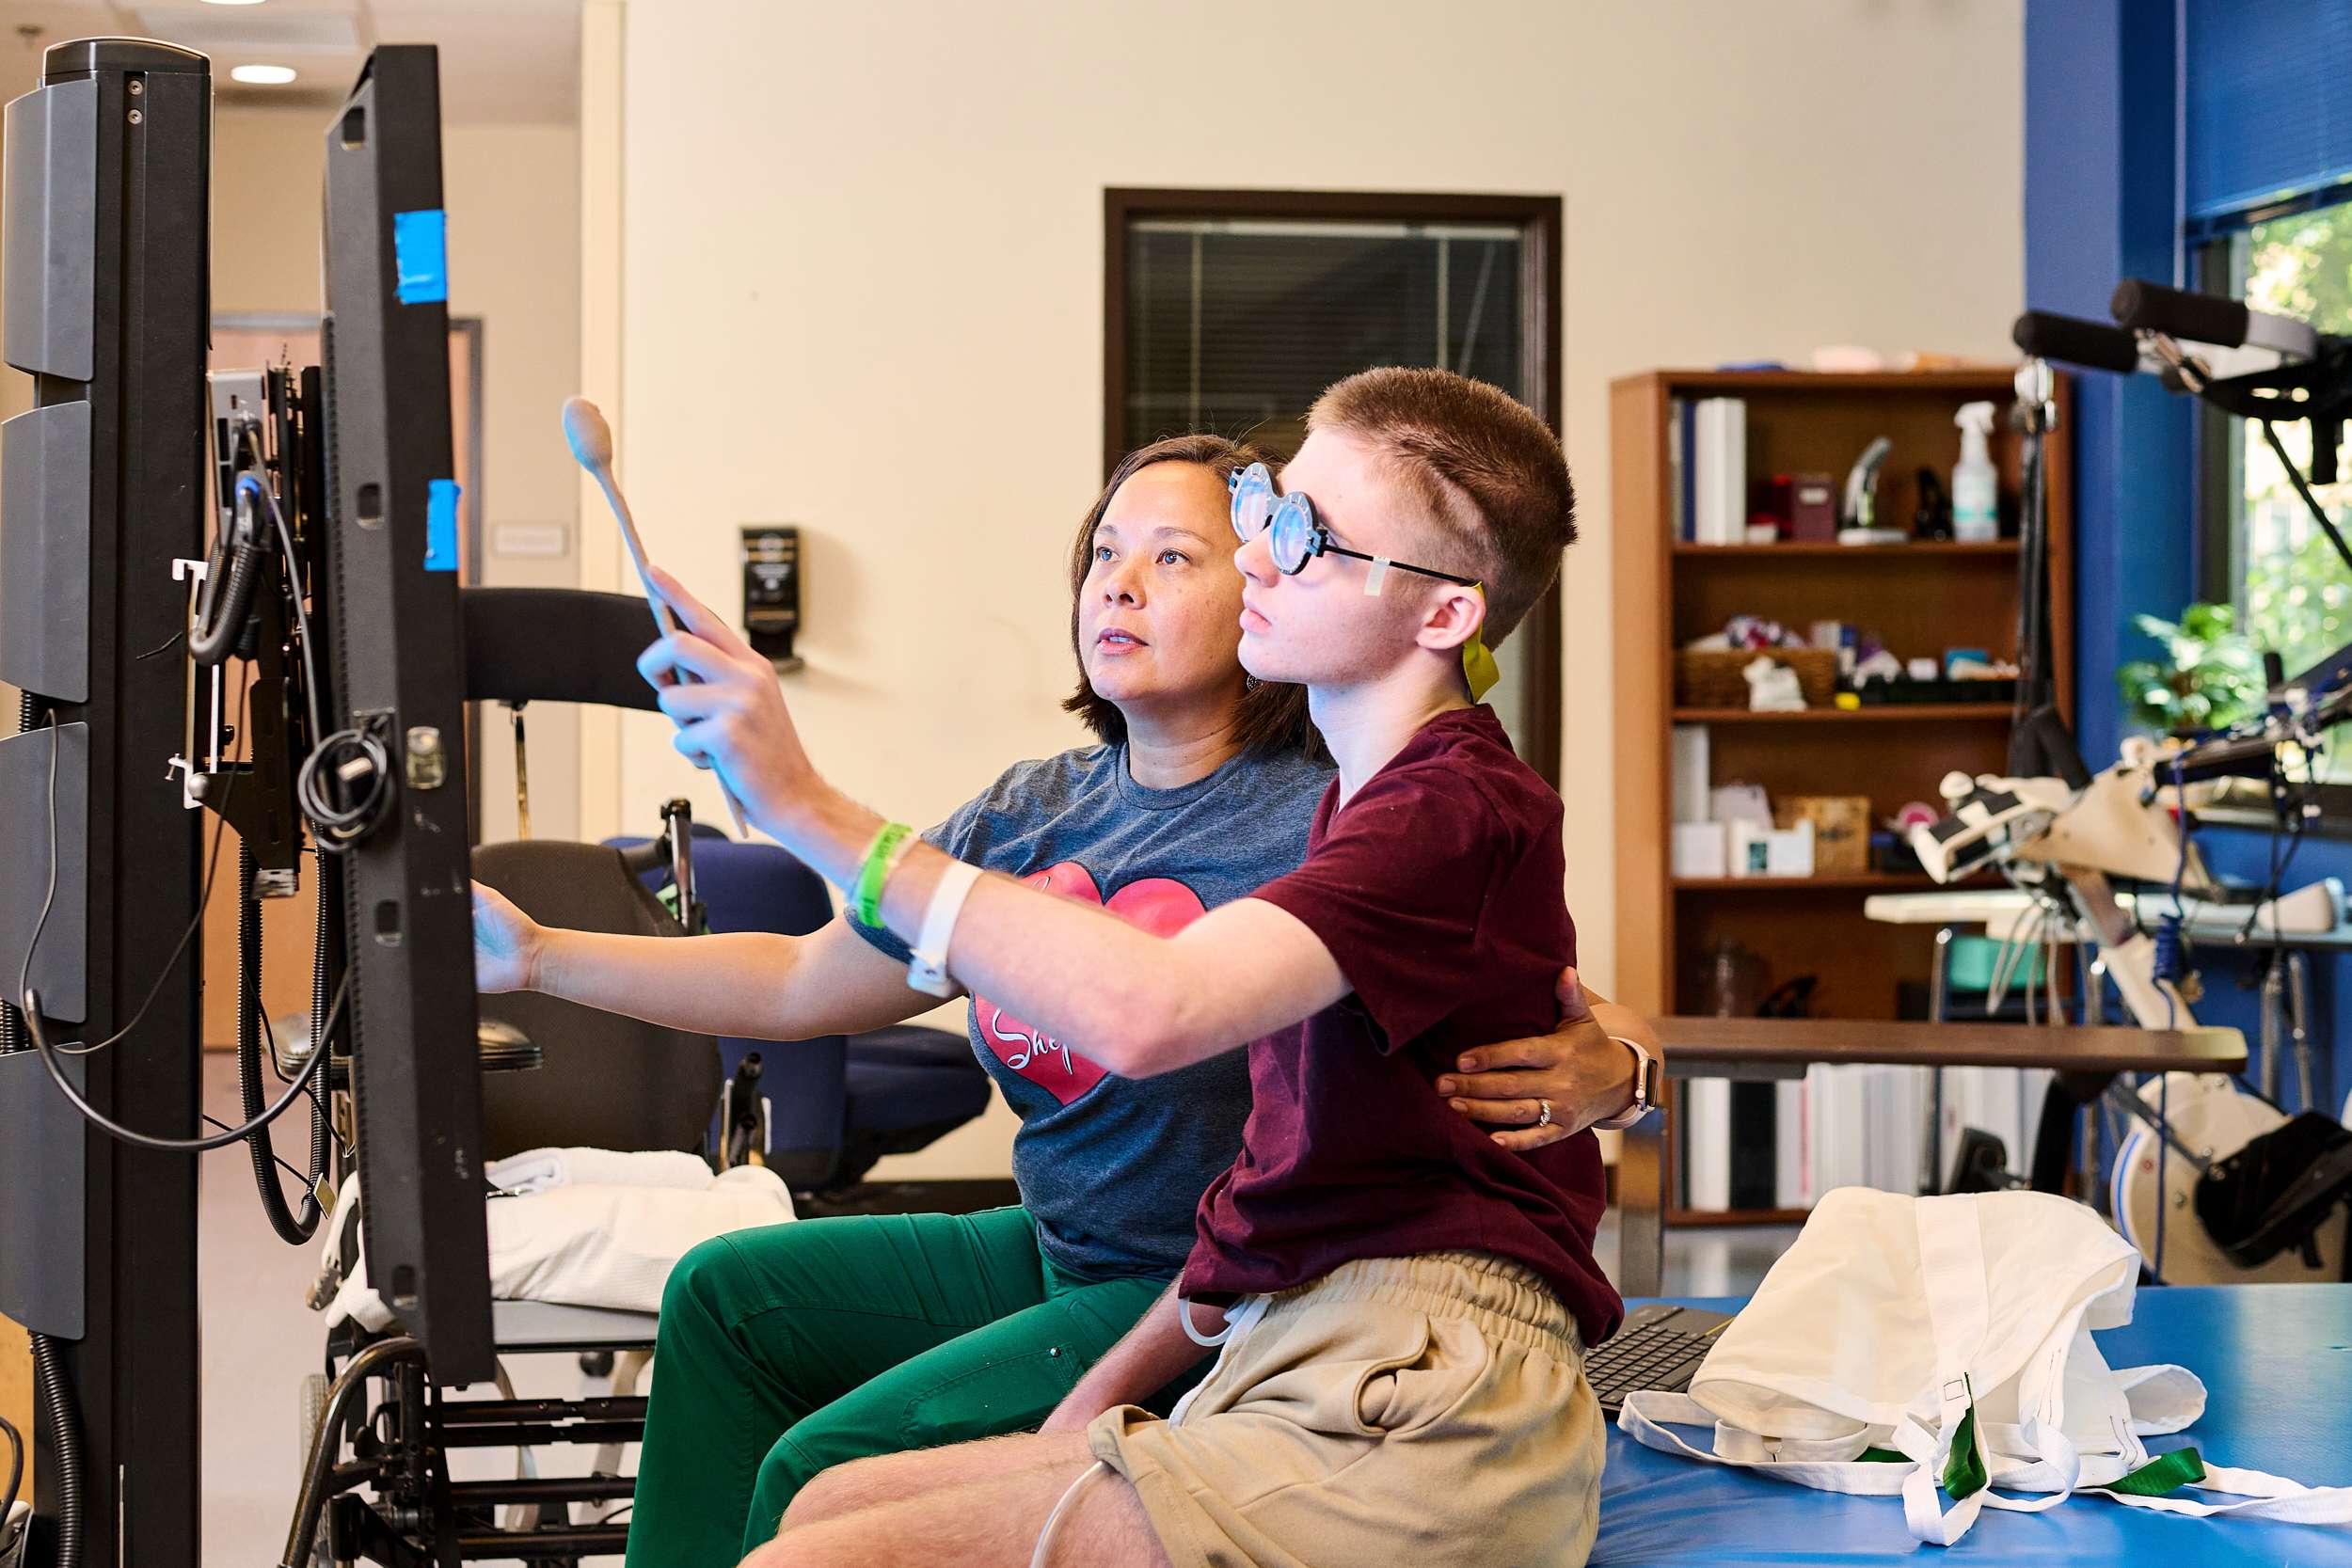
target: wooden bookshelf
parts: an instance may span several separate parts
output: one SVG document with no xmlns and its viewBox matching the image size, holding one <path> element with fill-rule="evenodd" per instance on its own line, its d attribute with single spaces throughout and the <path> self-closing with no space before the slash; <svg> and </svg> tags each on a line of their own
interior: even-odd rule
<svg viewBox="0 0 2352 1568">
<path fill-rule="evenodd" d="M 1999 771 L 2007 751 L 2009 704 L 1883 705 L 1778 714 L 1674 705 L 1673 650 L 1746 612 L 1802 628 L 1814 620 L 1840 620 L 1876 630 L 1905 658 L 1970 646 L 2014 657 L 2019 552 L 2013 536 L 1991 543 L 1697 545 L 1677 539 L 1668 440 L 1675 400 L 1734 395 L 1746 400 L 1748 483 L 1775 473 L 1827 472 L 1839 481 L 1874 436 L 1894 441 L 1881 476 L 1880 516 L 1905 525 L 1916 508 L 1915 472 L 1924 466 L 1947 482 L 1961 447 L 1952 416 L 1963 402 L 1994 401 L 2003 416 L 1991 440 L 2010 527 L 2021 481 L 2021 439 L 2006 425 L 2014 392 L 2009 370 L 1859 375 L 1661 371 L 1612 384 L 1612 500 L 1615 673 L 1618 995 L 1629 1004 L 1658 1013 L 1705 1012 L 1701 960 L 1725 936 L 1767 961 L 1772 984 L 1815 974 L 1814 1011 L 1828 1018 L 1893 1019 L 1900 982 L 1927 980 L 1933 930 L 1869 922 L 1861 910 L 1870 893 L 1930 889 L 1924 875 L 1863 872 L 1798 879 L 1679 879 L 1671 876 L 1671 730 L 1678 723 L 1708 726 L 1712 783 L 1757 782 L 1772 795 L 1868 795 L 1877 819 L 1913 800 L 1933 803 L 1944 773 Z M 2059 378 L 2060 437 L 2047 447 L 2053 643 L 2060 705 L 2072 719 L 2073 527 L 2069 382 Z M 1669 1173 L 1669 1224 L 1788 1223 L 1803 1216 L 1784 1211 L 1702 1213 L 1681 1207 Z"/>
</svg>

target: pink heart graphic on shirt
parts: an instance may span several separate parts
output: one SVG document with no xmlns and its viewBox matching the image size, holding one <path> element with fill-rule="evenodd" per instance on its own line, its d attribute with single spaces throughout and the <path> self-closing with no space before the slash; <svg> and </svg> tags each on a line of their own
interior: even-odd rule
<svg viewBox="0 0 2352 1568">
<path fill-rule="evenodd" d="M 981 1037 L 1009 1068 L 1049 1091 L 1065 1106 L 1084 1095 L 1107 1074 L 1104 1066 L 1019 1021 L 985 998 L 975 997 L 975 1014 Z M 1138 927 L 1158 936 L 1172 936 L 1205 912 L 1201 899 L 1190 888 L 1171 879 L 1155 878 L 1126 884 L 1109 898 L 1106 908 Z M 1078 863 L 1063 862 L 1026 879 L 1027 884 L 1098 906 L 1104 902 L 1092 877 Z"/>
</svg>

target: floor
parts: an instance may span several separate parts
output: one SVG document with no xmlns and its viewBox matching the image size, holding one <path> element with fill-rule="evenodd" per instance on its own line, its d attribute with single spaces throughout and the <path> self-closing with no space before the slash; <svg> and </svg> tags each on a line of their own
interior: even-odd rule
<svg viewBox="0 0 2352 1568">
<path fill-rule="evenodd" d="M 206 1156 L 200 1202 L 204 1408 L 202 1560 L 207 1565 L 278 1561 L 288 1528 L 300 1463 L 301 1387 L 305 1375 L 322 1369 L 323 1330 L 303 1299 L 319 1264 L 316 1246 L 292 1247 L 279 1241 L 262 1218 L 252 1186 L 248 1159 L 241 1147 Z M 1792 1228 L 1669 1231 L 1664 1280 L 1669 1295 L 1747 1294 L 1794 1235 Z M 565 1357 L 532 1357 L 510 1368 L 524 1397 L 564 1395 L 583 1391 L 578 1368 Z M 235 1121 L 236 1084 L 232 1058 L 217 1052 L 205 1057 L 205 1099 L 210 1114 Z M 504 1461 L 499 1454 L 467 1454 L 459 1476 L 488 1476 Z M 299 1161 L 307 1138 L 292 1117 L 280 1140 L 282 1157 Z M 1603 1225 L 1602 1259 L 1614 1257 L 1613 1217 Z"/>
</svg>

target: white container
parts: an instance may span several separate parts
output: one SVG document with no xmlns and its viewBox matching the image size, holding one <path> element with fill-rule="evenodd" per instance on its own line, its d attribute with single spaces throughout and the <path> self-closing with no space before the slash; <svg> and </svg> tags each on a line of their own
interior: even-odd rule
<svg viewBox="0 0 2352 1568">
<path fill-rule="evenodd" d="M 1954 420 L 1963 433 L 1963 455 L 1953 470 L 1951 488 L 1954 539 L 1963 543 L 1991 543 L 1998 538 L 1997 475 L 1989 454 L 1988 439 L 1994 419 L 1994 405 L 1989 402 L 1975 402 L 1961 406 Z"/>
<path fill-rule="evenodd" d="M 1733 877 L 1808 877 L 1814 874 L 1814 824 L 1807 819 L 1783 831 L 1743 822 L 1730 825 L 1728 874 Z"/>
<path fill-rule="evenodd" d="M 1681 822 L 1672 825 L 1672 875 L 1677 879 L 1721 879 L 1727 875 L 1727 824 L 1720 822 Z"/>
</svg>

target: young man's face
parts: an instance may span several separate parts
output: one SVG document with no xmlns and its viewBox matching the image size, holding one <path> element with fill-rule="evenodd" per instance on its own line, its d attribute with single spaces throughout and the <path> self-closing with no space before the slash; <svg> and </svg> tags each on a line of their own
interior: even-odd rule
<svg viewBox="0 0 2352 1568">
<path fill-rule="evenodd" d="M 1234 552 L 1243 578 L 1240 657 L 1244 667 L 1261 679 L 1337 688 L 1379 677 L 1410 654 L 1439 583 L 1417 574 L 1390 569 L 1376 596 L 1365 593 L 1373 563 L 1332 555 L 1311 558 L 1296 576 L 1285 576 L 1273 562 L 1269 529 Z M 1335 545 L 1394 560 L 1413 561 L 1426 552 L 1425 531 L 1416 526 L 1417 501 L 1367 448 L 1342 431 L 1321 430 L 1312 433 L 1277 480 L 1279 491 L 1306 493 Z"/>
</svg>

